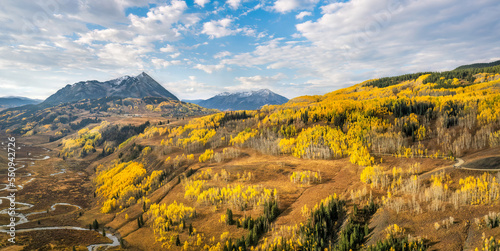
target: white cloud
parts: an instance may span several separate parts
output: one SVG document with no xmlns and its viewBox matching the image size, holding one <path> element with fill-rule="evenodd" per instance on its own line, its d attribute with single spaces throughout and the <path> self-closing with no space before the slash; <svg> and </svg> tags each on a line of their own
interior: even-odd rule
<svg viewBox="0 0 500 251">
<path fill-rule="evenodd" d="M 119 30 L 111 28 L 112 29 L 97 30 L 93 30 L 87 33 L 81 34 L 80 33 L 80 37 L 76 42 L 84 44 L 90 44 L 94 41 L 119 42 L 118 43 L 124 42 L 131 39 L 134 35 L 132 32 L 123 30 Z"/>
<path fill-rule="evenodd" d="M 110 28 L 99 30 L 92 30 L 85 33 L 78 33 L 80 37 L 76 42 L 80 44 L 88 45 L 92 52 L 97 56 L 99 60 L 108 64 L 115 64 L 120 67 L 129 66 L 133 65 L 142 69 L 146 65 L 143 60 L 148 57 L 145 55 L 154 51 L 155 47 L 154 42 L 171 41 L 178 40 L 181 36 L 179 32 L 182 29 L 186 30 L 198 20 L 196 16 L 189 14 L 183 15 L 187 7 L 185 1 L 174 0 L 170 4 L 160 5 L 149 10 L 146 16 L 142 17 L 132 14 L 128 16 L 129 26 L 119 25 L 114 28 Z M 160 49 L 161 52 L 174 53 L 169 56 L 174 59 L 180 55 L 173 46 L 169 45 Z M 161 64 L 163 68 L 169 63 L 163 62 L 154 64 L 156 68 Z M 108 42 L 104 45 L 94 42 Z M 184 26 L 179 28 L 180 23 Z"/>
<path fill-rule="evenodd" d="M 246 36 L 251 36 L 260 38 L 264 36 L 264 33 L 257 34 L 257 31 L 251 28 L 247 27 L 239 28 L 235 25 L 232 24 L 234 20 L 230 18 L 222 18 L 224 19 L 210 21 L 203 24 L 203 29 L 201 33 L 208 35 L 210 39 L 218 38 L 228 36 L 235 35 L 241 33 Z"/>
<path fill-rule="evenodd" d="M 194 1 L 195 3 L 196 4 L 200 6 L 203 7 L 206 6 L 204 5 L 210 2 L 210 0 L 196 0 Z"/>
<path fill-rule="evenodd" d="M 239 32 L 241 30 L 232 30 L 230 27 L 233 20 L 229 18 L 223 18 L 225 19 L 217 20 L 213 20 L 209 22 L 204 23 L 202 33 L 208 35 L 210 39 L 223 37 L 233 35 Z"/>
<path fill-rule="evenodd" d="M 250 85 L 260 84 L 267 85 L 268 85 L 272 83 L 277 83 L 275 82 L 288 78 L 283 73 L 279 73 L 273 76 L 264 76 L 258 75 L 250 77 L 238 77 L 235 79 L 243 84 Z"/>
<path fill-rule="evenodd" d="M 249 36 L 255 37 L 257 36 L 261 37 L 263 35 L 261 34 L 256 35 L 257 31 L 251 28 L 245 27 L 240 30 L 242 31 L 244 35 Z"/>
<path fill-rule="evenodd" d="M 214 55 L 214 58 L 218 59 L 219 58 L 224 58 L 229 56 L 233 54 L 232 53 L 228 51 L 222 51 Z"/>
<path fill-rule="evenodd" d="M 287 84 L 282 80 L 268 83 L 272 86 L 282 88 L 291 96 L 303 94 L 321 93 L 371 78 L 421 71 L 447 70 L 462 64 L 493 61 L 500 55 L 499 16 L 500 4 L 498 0 L 469 1 L 465 0 L 353 0 L 344 2 L 311 0 L 279 0 L 254 2 L 255 7 L 241 5 L 247 0 L 221 1 L 195 0 L 197 5 L 190 11 L 184 1 L 130 0 L 83 0 L 79 1 L 53 0 L 47 1 L 7 1 L 0 9 L 0 74 L 6 85 L 0 87 L 0 93 L 8 93 L 14 83 L 33 83 L 31 95 L 56 91 L 55 80 L 60 86 L 96 76 L 104 80 L 134 71 L 160 69 L 180 80 L 194 74 L 192 69 L 171 73 L 168 68 L 175 64 L 212 73 L 233 68 L 229 78 L 219 82 L 229 82 L 239 76 L 254 76 L 235 79 L 239 85 L 271 81 L 275 71 L 285 69 L 295 85 Z M 297 24 L 291 34 L 282 33 L 283 38 L 274 39 L 273 35 L 267 36 L 265 32 L 275 19 L 244 27 L 243 20 L 262 17 L 257 15 L 256 9 L 285 13 L 289 13 L 299 20 L 307 16 L 308 21 Z M 234 38 L 237 46 L 211 39 L 237 35 L 255 37 L 255 44 L 243 45 Z M 128 7 L 147 7 L 153 6 L 146 15 L 126 15 Z M 213 5 L 214 12 L 197 7 Z M 214 54 L 214 50 L 224 46 L 227 51 Z M 50 74 L 54 76 L 64 75 L 64 79 L 48 79 Z M 215 74 L 207 77 L 212 81 L 224 74 Z M 321 17 L 309 15 L 321 12 Z M 189 90 L 200 91 L 192 85 Z M 100 28 L 90 30 L 87 26 Z M 53 89 L 42 89 L 46 85 Z M 214 16 L 221 17 L 211 21 Z"/>
<path fill-rule="evenodd" d="M 205 71 L 205 72 L 210 74 L 214 72 L 215 71 L 221 70 L 225 68 L 225 64 L 209 65 L 198 64 L 194 66 L 195 69 L 199 69 Z"/>
<path fill-rule="evenodd" d="M 493 0 L 477 2 L 446 0 L 441 1 L 423 0 L 406 0 L 402 1 L 390 0 L 373 1 L 369 0 L 357 0 L 329 6 L 323 8 L 323 15 L 315 21 L 309 21 L 296 25 L 297 31 L 309 42 L 292 44 L 276 39 L 257 45 L 253 51 L 234 55 L 221 61 L 228 66 L 234 65 L 272 69 L 293 69 L 299 78 L 308 78 L 308 92 L 315 90 L 330 91 L 335 88 L 373 78 L 414 72 L 452 69 L 459 65 L 479 61 L 488 62 L 495 55 L 500 54 L 500 46 L 496 41 L 500 41 L 500 33 L 491 32 L 500 28 L 497 15 L 500 10 L 500 2 Z M 284 7 L 280 11 L 295 9 L 296 5 L 289 5 L 289 9 Z"/>
<path fill-rule="evenodd" d="M 181 19 L 184 12 L 187 8 L 185 1 L 173 0 L 170 5 L 159 6 L 154 8 L 149 11 L 146 17 L 140 17 L 130 13 L 129 18 L 131 23 L 130 28 L 137 32 L 141 34 L 158 34 L 159 31 L 167 37 L 167 38 L 171 40 L 180 35 L 174 30 L 176 29 L 172 29 L 172 25 L 177 22 Z"/>
<path fill-rule="evenodd" d="M 173 46 L 169 44 L 164 47 L 160 48 L 160 51 L 166 53 L 172 53 L 176 51 L 176 48 Z"/>
<path fill-rule="evenodd" d="M 168 56 L 172 57 L 170 58 L 176 58 L 180 56 L 182 54 L 179 52 L 175 53 L 174 53 Z"/>
<path fill-rule="evenodd" d="M 177 60 L 167 61 L 163 59 L 156 58 L 152 58 L 154 59 L 151 59 L 151 62 L 157 69 L 166 68 L 169 66 L 173 65 L 177 65 L 181 64 L 181 61 Z"/>
<path fill-rule="evenodd" d="M 322 10 L 322 14 L 328 14 L 332 13 L 343 7 L 345 3 L 343 2 L 335 2 L 321 7 Z"/>
<path fill-rule="evenodd" d="M 238 8 L 241 4 L 242 0 L 228 0 L 226 1 L 232 9 L 238 9 Z"/>
<path fill-rule="evenodd" d="M 191 46 L 186 46 L 181 49 L 192 50 L 197 49 L 199 47 L 203 45 L 208 45 L 208 42 L 205 42 L 201 43 L 195 44 Z"/>
<path fill-rule="evenodd" d="M 89 23 L 98 24 L 105 27 L 112 26 L 118 22 L 126 22 L 127 20 L 123 14 L 126 8 L 136 6 L 141 6 L 139 7 L 147 6 L 150 1 L 144 0 L 133 1 L 123 0 L 125 1 L 117 0 L 106 1 L 98 0 L 72 1 L 63 0 L 57 1 L 39 1 L 38 4 L 46 4 L 49 6 L 58 6 L 59 10 L 55 11 L 66 14 L 67 17 L 71 19 Z M 49 7 L 47 8 L 53 10 L 55 8 Z"/>
<path fill-rule="evenodd" d="M 267 76 L 257 75 L 249 77 L 237 77 L 234 79 L 242 84 L 238 84 L 240 85 L 226 87 L 225 89 L 231 91 L 247 90 L 266 89 L 276 89 L 276 84 L 283 80 L 287 78 L 283 73 L 279 73 L 273 76 Z"/>
<path fill-rule="evenodd" d="M 296 15 L 296 19 L 302 20 L 304 17 L 308 16 L 312 16 L 312 13 L 308 11 L 303 11 Z"/>
<path fill-rule="evenodd" d="M 241 16 L 245 16 L 249 14 L 250 14 L 250 13 L 265 7 L 265 3 L 263 2 L 261 2 L 257 4 L 253 7 L 248 9 L 244 12 L 241 15 L 240 13 L 240 18 Z"/>
<path fill-rule="evenodd" d="M 116 43 L 108 43 L 96 54 L 103 63 L 116 65 L 124 67 L 135 67 L 139 69 L 144 69 L 144 64 L 140 57 L 145 53 L 149 52 L 147 48 L 136 47 L 132 45 L 124 45 Z"/>
<path fill-rule="evenodd" d="M 155 51 L 155 42 L 173 41 L 179 39 L 181 30 L 187 30 L 200 19 L 194 14 L 186 14 L 187 4 L 183 1 L 175 0 L 167 4 L 160 4 L 149 10 L 146 16 L 142 17 L 134 15 L 125 16 L 125 9 L 132 6 L 141 7 L 156 1 L 139 0 L 135 1 L 124 0 L 104 1 L 91 0 L 81 1 L 64 1 L 39 1 L 32 4 L 22 4 L 20 0 L 4 5 L 0 11 L 0 20 L 6 24 L 0 27 L 0 48 L 7 49 L 0 60 L 0 69 L 12 68 L 32 70 L 61 70 L 82 69 L 102 71 L 125 72 L 130 70 L 129 66 L 135 69 L 143 69 L 149 65 L 149 54 Z M 171 53 L 170 57 L 175 58 L 180 56 L 174 47 L 167 46 L 159 51 Z M 102 29 L 89 30 L 85 24 L 94 24 L 106 26 Z M 30 17 L 24 19 L 18 17 Z"/>
<path fill-rule="evenodd" d="M 189 76 L 188 79 L 181 80 L 179 81 L 171 82 L 164 84 L 165 88 L 170 91 L 180 99 L 206 99 L 211 97 L 223 91 L 220 87 L 202 82 L 197 81 L 195 76 Z"/>
<path fill-rule="evenodd" d="M 320 0 L 277 0 L 274 2 L 273 9 L 276 11 L 281 13 L 285 13 L 296 10 L 301 9 L 309 9 L 314 7 L 319 1 Z"/>
<path fill-rule="evenodd" d="M 181 51 L 180 53 L 177 48 L 169 44 L 164 47 L 160 48 L 160 51 L 166 53 L 168 53 L 171 58 L 176 58 L 180 56 L 181 55 Z"/>
</svg>

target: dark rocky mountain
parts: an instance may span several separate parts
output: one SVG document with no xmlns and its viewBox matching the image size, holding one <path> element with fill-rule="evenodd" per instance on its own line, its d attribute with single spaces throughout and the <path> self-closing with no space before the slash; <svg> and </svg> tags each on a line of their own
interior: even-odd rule
<svg viewBox="0 0 500 251">
<path fill-rule="evenodd" d="M 231 110 L 253 110 L 258 109 L 264 105 L 279 105 L 287 102 L 288 99 L 267 89 L 262 89 L 257 91 L 241 92 L 233 93 L 225 92 L 217 95 L 209 99 L 198 102 L 198 105 L 202 106 L 207 108 L 218 109 L 222 111 Z"/>
<path fill-rule="evenodd" d="M 173 100 L 178 100 L 178 98 L 168 91 L 156 81 L 147 74 L 143 72 L 135 77 L 126 76 L 104 82 L 100 82 L 95 80 L 85 81 L 79 82 L 72 85 L 68 85 L 58 91 L 46 99 L 42 104 L 47 104 L 54 105 L 62 103 L 78 101 L 84 99 L 96 99 L 106 97 L 140 98 L 151 96 L 154 97 L 161 97 Z"/>
<path fill-rule="evenodd" d="M 32 99 L 24 97 L 8 96 L 10 97 L 0 97 L 0 109 L 4 109 L 9 108 L 21 106 L 31 104 L 37 104 L 42 102 L 43 100 L 36 99 Z"/>
</svg>

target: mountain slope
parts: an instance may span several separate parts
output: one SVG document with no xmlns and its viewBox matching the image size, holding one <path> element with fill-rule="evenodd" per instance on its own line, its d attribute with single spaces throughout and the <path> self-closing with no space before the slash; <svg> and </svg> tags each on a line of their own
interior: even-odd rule
<svg viewBox="0 0 500 251">
<path fill-rule="evenodd" d="M 158 97 L 163 97 L 172 100 L 178 100 L 178 98 L 172 94 L 147 74 L 144 72 L 135 77 L 125 76 L 117 79 L 101 82 L 94 80 L 76 83 L 72 85 L 68 85 L 58 91 L 43 102 L 45 104 L 55 104 L 78 101 L 84 99 L 95 99 L 112 96 L 126 98 L 141 98 L 149 96 Z"/>
<path fill-rule="evenodd" d="M 482 174 L 453 167 L 453 158 L 462 157 L 467 161 L 468 153 L 486 150 L 498 158 L 500 143 L 500 80 L 477 82 L 476 74 L 497 74 L 495 69 L 482 68 L 482 72 L 468 71 L 463 76 L 461 71 L 413 74 L 368 81 L 322 95 L 298 97 L 284 104 L 258 110 L 221 113 L 194 119 L 161 135 L 133 139 L 136 147 L 142 144 L 156 150 L 135 158 L 136 164 L 125 168 L 129 159 L 122 160 L 122 166 L 111 165 L 96 174 L 103 182 L 112 176 L 130 177 L 145 180 L 142 184 L 155 179 L 155 171 L 167 170 L 167 190 L 155 185 L 153 193 L 146 191 L 151 204 L 146 214 L 149 222 L 163 222 L 159 224 L 135 224 L 144 205 L 143 201 L 127 204 L 132 195 L 117 197 L 112 192 L 113 186 L 104 182 L 95 184 L 101 210 L 116 218 L 106 225 L 124 232 L 123 226 L 138 225 L 154 233 L 154 237 L 134 234 L 125 237 L 129 244 L 143 250 L 155 249 L 144 245 L 162 239 L 162 243 L 154 244 L 168 246 L 170 250 L 182 250 L 173 242 L 178 235 L 181 244 L 192 245 L 188 232 L 164 222 L 166 215 L 178 208 L 188 210 L 184 215 L 191 215 L 188 223 L 206 234 L 200 245 L 217 250 L 226 243 L 235 243 L 243 249 L 255 245 L 264 250 L 293 250 L 292 246 L 302 250 L 347 250 L 384 242 L 384 248 L 371 247 L 366 250 L 393 250 L 409 239 L 420 240 L 411 247 L 429 243 L 429 250 L 462 250 L 464 239 L 469 239 L 468 247 L 476 247 L 482 232 L 487 236 L 498 235 L 497 229 L 455 223 L 476 222 L 491 210 L 498 210 L 498 197 L 489 196 L 498 193 L 500 185 L 489 173 Z M 345 213 L 334 226 L 311 223 L 321 221 L 323 209 L 316 210 L 314 204 L 322 205 L 321 199 L 336 197 L 350 202 L 340 211 Z M 268 207 L 273 201 L 253 205 L 243 200 L 252 196 L 255 202 L 262 191 L 268 194 L 278 191 L 274 198 L 281 203 L 273 210 Z M 132 171 L 155 162 L 162 164 L 135 176 Z M 260 228 L 259 233 L 248 224 L 268 226 L 267 222 L 284 228 Z M 242 192 L 229 190 L 236 186 L 248 188 L 249 196 Z M 130 154 L 123 148 L 115 154 L 118 164 L 121 156 Z M 386 234 L 396 229 L 405 229 L 406 234 Z M 222 190 L 231 191 L 235 199 L 220 194 Z M 149 129 L 145 136 L 161 131 L 159 127 Z M 183 154 L 187 151 L 192 153 L 191 162 Z M 186 172 L 175 177 L 174 170 Z M 251 172 L 250 178 L 241 178 L 247 172 Z M 257 217 L 261 223 L 251 223 Z M 217 95 L 222 99 L 230 94 Z M 299 226 L 298 230 L 284 230 Z M 141 175 L 147 172 L 151 178 Z M 406 232 L 416 237 L 407 237 Z"/>
<path fill-rule="evenodd" d="M 231 93 L 225 92 L 217 95 L 209 99 L 201 101 L 197 104 L 204 107 L 222 110 L 253 110 L 258 109 L 264 105 L 279 105 L 287 102 L 288 99 L 267 89 L 263 89 L 256 91 L 245 92 Z"/>
<path fill-rule="evenodd" d="M 482 68 L 495 66 L 500 65 L 500 60 L 496 61 L 488 63 L 478 63 L 467 65 L 460 66 L 455 69 L 456 70 L 461 70 L 473 68 Z"/>
<path fill-rule="evenodd" d="M 17 97 L 11 96 L 13 97 L 0 97 L 0 109 L 9 108 L 26 105 L 29 104 L 37 104 L 41 102 L 42 102 L 42 100 L 26 98 L 27 97 Z"/>
<path fill-rule="evenodd" d="M 120 235 L 130 250 L 210 250 L 234 249 L 289 250 L 356 250 L 389 250 L 404 246 L 412 250 L 463 250 L 480 246 L 488 236 L 498 237 L 499 227 L 490 227 L 497 218 L 500 186 L 495 173 L 463 168 L 485 168 L 484 163 L 494 164 L 500 150 L 500 79 L 478 81 L 478 75 L 498 74 L 495 69 L 482 68 L 482 72 L 470 71 L 463 75 L 457 71 L 406 75 L 368 81 L 322 95 L 297 97 L 282 105 L 263 107 L 259 110 L 218 113 L 203 117 L 185 119 L 163 114 L 177 105 L 180 112 L 185 112 L 185 103 L 153 97 L 140 99 L 110 97 L 64 104 L 41 110 L 29 118 L 15 111 L 30 108 L 13 108 L 0 113 L 0 128 L 14 118 L 25 124 L 10 128 L 9 133 L 24 133 L 28 138 L 18 137 L 30 143 L 49 135 L 52 142 L 39 149 L 51 159 L 41 160 L 20 170 L 33 176 L 37 181 L 26 185 L 20 201 L 33 201 L 47 209 L 55 201 L 84 206 L 70 215 L 67 208 L 32 217 L 23 227 L 45 227 L 48 222 L 70 222 L 67 216 L 82 212 L 72 225 L 84 227 L 94 221 Z M 467 164 L 459 168 L 452 160 L 461 157 Z M 54 234 L 57 238 L 71 239 L 65 231 Z M 62 184 L 68 188 L 54 196 Z M 1 116 L 10 112 L 9 118 L 2 121 Z M 36 235 L 31 243 L 41 243 Z M 188 104 L 194 110 L 200 106 Z"/>
</svg>

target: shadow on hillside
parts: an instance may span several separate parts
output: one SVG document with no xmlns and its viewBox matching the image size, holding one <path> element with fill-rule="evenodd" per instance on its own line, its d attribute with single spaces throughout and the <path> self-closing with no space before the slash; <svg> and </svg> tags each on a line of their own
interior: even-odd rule
<svg viewBox="0 0 500 251">
<path fill-rule="evenodd" d="M 477 169 L 500 169 L 500 157 L 487 157 L 489 158 L 485 158 L 477 160 L 467 163 L 464 165 L 462 165 L 466 168 Z"/>
</svg>

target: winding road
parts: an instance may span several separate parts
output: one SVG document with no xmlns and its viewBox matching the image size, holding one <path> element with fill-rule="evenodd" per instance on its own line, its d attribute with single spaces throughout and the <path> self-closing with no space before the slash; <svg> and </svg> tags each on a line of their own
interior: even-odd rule
<svg viewBox="0 0 500 251">
<path fill-rule="evenodd" d="M 428 178 L 433 174 L 440 171 L 444 171 L 456 168 L 461 168 L 462 164 L 466 162 L 464 160 L 460 158 L 456 158 L 456 160 L 457 162 L 451 166 L 447 166 L 432 170 L 422 174 L 418 177 L 427 179 Z"/>
<path fill-rule="evenodd" d="M 29 232 L 33 231 L 54 230 L 58 230 L 65 229 L 70 230 L 89 231 L 93 231 L 95 230 L 90 230 L 86 228 L 77 227 L 73 226 L 58 226 L 56 227 L 41 227 L 25 229 L 20 229 L 16 230 L 16 233 Z M 114 247 L 120 245 L 119 239 L 114 235 L 108 232 L 105 236 L 113 242 L 109 244 L 94 244 L 87 246 L 88 251 L 97 250 L 102 247 L 107 247 L 105 248 Z M 8 233 L 8 230 L 2 229 L 0 229 L 0 232 L 4 233 Z"/>
<path fill-rule="evenodd" d="M 16 226 L 29 222 L 28 217 L 32 215 L 39 214 L 47 213 L 55 210 L 57 206 L 71 206 L 77 209 L 82 209 L 80 206 L 68 203 L 55 203 L 47 210 L 43 211 L 33 212 L 25 214 L 17 212 L 18 211 L 28 210 L 34 206 L 33 204 L 16 201 L 16 214 L 15 217 L 20 219 L 16 222 Z M 35 231 L 54 230 L 58 230 L 63 229 L 85 231 L 94 231 L 87 228 L 78 227 L 72 226 L 56 226 L 54 227 L 41 227 L 22 229 L 16 229 L 17 234 L 18 233 Z M 112 241 L 112 243 L 93 244 L 86 247 L 90 251 L 95 250 L 99 250 L 104 247 L 106 249 L 110 247 L 114 247 L 120 245 L 120 242 L 117 236 L 116 236 L 108 230 L 106 237 Z M 46 160 L 51 157 L 47 155 L 42 158 L 22 158 L 16 159 L 20 162 L 33 161 L 30 163 L 34 164 L 33 160 L 34 161 L 41 161 Z M 8 225 L 0 225 L 0 233 L 9 233 Z M 36 178 L 31 178 L 31 179 L 18 186 L 18 190 L 22 190 L 24 186 Z M 51 174 L 49 176 L 53 176 L 66 173 L 66 169 L 62 169 L 60 172 Z M 10 199 L 7 197 L 0 197 L 0 205 L 3 203 L 5 199 L 8 204 Z M 0 214 L 8 214 L 9 208 L 0 210 Z M 6 190 L 9 186 L 6 184 L 0 184 L 1 185 L 5 186 L 5 188 L 1 188 L 0 191 Z M 33 174 L 29 173 L 23 177 L 28 177 Z M 18 169 L 26 167 L 26 165 L 22 165 L 21 167 L 17 168 Z M 27 154 L 31 157 L 31 152 Z M 50 151 L 48 148 L 46 152 Z M 23 207 L 17 207 L 19 205 Z"/>
</svg>

